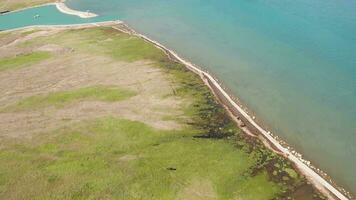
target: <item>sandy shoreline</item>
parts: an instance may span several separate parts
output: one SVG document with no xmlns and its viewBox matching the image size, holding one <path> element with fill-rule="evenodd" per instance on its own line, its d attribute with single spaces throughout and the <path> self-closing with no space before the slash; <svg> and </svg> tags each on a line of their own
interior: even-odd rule
<svg viewBox="0 0 356 200">
<path fill-rule="evenodd" d="M 122 21 L 116 20 L 114 21 L 107 21 L 91 23 L 74 24 L 64 25 L 37 25 L 29 26 L 18 28 L 1 31 L 0 32 L 3 33 L 15 31 L 19 30 L 30 29 L 38 28 L 43 29 L 74 29 L 87 28 L 96 27 L 107 26 L 111 26 L 123 23 Z"/>
<path fill-rule="evenodd" d="M 65 0 L 62 0 L 62 1 L 54 3 L 47 3 L 39 5 L 28 7 L 12 11 L 4 14 L 6 14 L 23 11 L 24 10 L 41 7 L 44 6 L 54 5 L 59 11 L 65 14 L 79 16 L 77 17 L 84 18 L 90 18 L 97 17 L 98 15 L 94 13 L 88 12 L 90 11 L 85 12 L 71 9 L 72 8 L 67 7 L 65 3 L 64 4 Z"/>
<path fill-rule="evenodd" d="M 266 146 L 279 153 L 293 162 L 301 174 L 305 175 L 308 180 L 323 194 L 330 199 L 334 199 L 347 200 L 351 199 L 337 189 L 338 187 L 332 184 L 320 175 L 310 163 L 310 162 L 301 158 L 300 154 L 292 150 L 271 133 L 262 128 L 242 107 L 243 106 L 237 104 L 233 99 L 211 75 L 193 64 L 185 60 L 173 51 L 167 48 L 156 41 L 150 39 L 144 35 L 138 33 L 124 24 L 120 21 L 109 21 L 105 22 L 67 25 L 46 26 L 33 26 L 25 27 L 3 31 L 4 32 L 10 32 L 16 30 L 31 28 L 86 28 L 98 26 L 111 26 L 119 24 L 122 24 L 124 28 L 112 27 L 118 30 L 124 32 L 137 36 L 153 44 L 158 48 L 162 50 L 173 59 L 178 61 L 185 65 L 190 70 L 200 76 L 204 82 L 211 90 L 217 98 L 235 119 L 235 121 L 242 121 L 250 132 L 255 133 L 262 136 L 270 145 L 266 145 Z"/>
<path fill-rule="evenodd" d="M 89 18 L 96 17 L 99 16 L 95 14 L 90 12 L 89 11 L 85 12 L 74 10 L 66 6 L 67 5 L 63 2 L 57 2 L 59 3 L 54 3 L 54 4 L 60 12 L 71 15 L 75 15 L 80 17 L 83 18 Z"/>
</svg>

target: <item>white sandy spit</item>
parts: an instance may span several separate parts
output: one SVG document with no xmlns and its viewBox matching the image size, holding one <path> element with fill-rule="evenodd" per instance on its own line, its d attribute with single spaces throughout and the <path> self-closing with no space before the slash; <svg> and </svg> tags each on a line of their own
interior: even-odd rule
<svg viewBox="0 0 356 200">
<path fill-rule="evenodd" d="M 90 12 L 89 11 L 85 12 L 74 10 L 66 6 L 65 3 L 61 2 L 57 3 L 54 3 L 59 11 L 66 14 L 80 16 L 78 17 L 85 18 L 89 18 L 96 17 L 99 16 L 95 14 Z"/>
</svg>

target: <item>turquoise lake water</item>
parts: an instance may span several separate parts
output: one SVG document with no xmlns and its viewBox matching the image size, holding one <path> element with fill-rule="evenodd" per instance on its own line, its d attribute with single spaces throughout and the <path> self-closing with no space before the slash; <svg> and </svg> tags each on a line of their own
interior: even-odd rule
<svg viewBox="0 0 356 200">
<path fill-rule="evenodd" d="M 140 32 L 176 51 L 185 58 L 207 69 L 214 74 L 252 111 L 263 121 L 272 132 L 283 138 L 317 166 L 330 174 L 338 183 L 356 195 L 356 24 L 356 1 L 340 0 L 297 0 L 219 0 L 88 0 L 66 0 L 69 7 L 80 10 L 89 10 L 102 16 L 91 20 L 110 19 L 121 19 Z M 28 14 L 29 21 L 19 22 L 25 18 L 18 13 L 15 18 L 0 16 L 0 29 L 26 24 L 39 23 L 31 18 L 34 13 Z M 54 12 L 45 11 L 53 21 L 43 21 L 47 24 L 77 23 L 83 19 Z"/>
<path fill-rule="evenodd" d="M 49 6 L 44 6 L 36 8 L 23 10 L 18 12 L 13 12 L 2 15 L 0 15 L 0 30 L 4 30 L 17 28 L 35 25 L 57 25 L 76 24 L 89 23 L 94 22 L 98 22 L 112 19 L 112 17 L 107 15 L 105 16 L 101 16 L 93 18 L 84 19 L 73 15 L 68 15 L 61 12 L 57 10 L 56 6 L 52 5 L 47 5 Z M 34 18 L 35 15 L 41 15 L 37 18 Z"/>
</svg>

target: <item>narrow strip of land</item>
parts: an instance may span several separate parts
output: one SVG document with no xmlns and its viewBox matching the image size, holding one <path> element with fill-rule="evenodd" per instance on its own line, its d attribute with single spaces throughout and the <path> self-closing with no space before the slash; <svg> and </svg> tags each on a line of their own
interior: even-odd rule
<svg viewBox="0 0 356 200">
<path fill-rule="evenodd" d="M 88 11 L 85 12 L 74 10 L 66 6 L 66 4 L 62 2 L 58 2 L 60 3 L 54 3 L 59 11 L 60 11 L 66 14 L 80 16 L 78 17 L 85 18 L 89 18 L 96 17 L 99 15 L 90 12 Z"/>
<path fill-rule="evenodd" d="M 98 15 L 89 11 L 83 11 L 75 10 L 70 8 L 65 4 L 65 0 L 60 1 L 58 2 L 54 2 L 54 0 L 47 0 L 42 1 L 34 2 L 33 3 L 32 5 L 30 1 L 25 4 L 16 4 L 16 2 L 12 2 L 8 3 L 7 2 L 3 3 L 5 5 L 0 5 L 0 12 L 3 12 L 4 14 L 8 12 L 18 12 L 24 10 L 43 6 L 52 5 L 56 6 L 57 9 L 61 12 L 65 14 L 79 16 L 77 17 L 84 18 L 90 18 L 97 17 Z"/>
</svg>

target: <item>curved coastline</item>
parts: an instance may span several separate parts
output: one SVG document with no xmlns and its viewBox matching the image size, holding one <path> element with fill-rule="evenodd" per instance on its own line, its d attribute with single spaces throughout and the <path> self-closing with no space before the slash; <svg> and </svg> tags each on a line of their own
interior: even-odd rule
<svg viewBox="0 0 356 200">
<path fill-rule="evenodd" d="M 146 41 L 151 43 L 166 53 L 171 58 L 183 64 L 191 71 L 199 75 L 204 82 L 210 89 L 221 103 L 234 118 L 235 121 L 244 123 L 249 131 L 261 135 L 266 142 L 268 142 L 267 147 L 280 154 L 293 162 L 301 174 L 305 175 L 308 180 L 323 194 L 330 199 L 351 200 L 352 198 L 345 190 L 332 183 L 332 179 L 328 181 L 324 176 L 328 176 L 324 172 L 320 171 L 311 164 L 310 161 L 304 160 L 300 154 L 294 150 L 285 142 L 265 129 L 257 123 L 254 116 L 250 116 L 246 110 L 234 100 L 233 96 L 228 94 L 218 81 L 212 75 L 201 68 L 182 58 L 176 53 L 158 42 L 149 38 L 142 34 L 138 33 L 130 27 L 120 21 L 106 21 L 102 22 L 67 25 L 44 25 L 30 26 L 14 29 L 7 30 L 1 32 L 8 32 L 30 28 L 81 28 L 97 26 L 111 26 L 119 24 L 123 25 L 125 28 L 112 27 L 118 30 L 124 32 L 134 35 L 143 39 Z M 17 10 L 12 12 L 18 12 L 26 9 L 48 5 L 55 5 L 60 12 L 71 15 L 75 15 L 82 18 L 96 17 L 97 15 L 93 13 L 78 11 L 68 8 L 63 1 L 58 3 L 49 3 Z"/>
<path fill-rule="evenodd" d="M 232 96 L 227 93 L 213 76 L 206 72 L 201 68 L 182 58 L 176 53 L 158 42 L 149 38 L 142 34 L 138 33 L 134 30 L 126 25 L 127 30 L 116 28 L 121 31 L 137 36 L 153 44 L 158 48 L 164 51 L 167 55 L 185 65 L 189 70 L 199 75 L 207 86 L 208 86 L 220 102 L 236 120 L 234 121 L 241 121 L 247 126 L 249 131 L 256 132 L 261 135 L 271 145 L 265 145 L 269 148 L 285 157 L 294 163 L 300 173 L 304 175 L 320 192 L 330 199 L 351 200 L 351 197 L 346 197 L 350 195 L 343 194 L 347 192 L 343 189 L 336 189 L 341 187 L 332 184 L 316 171 L 311 162 L 303 159 L 301 154 L 291 149 L 287 143 L 279 139 L 278 136 L 274 136 L 271 132 L 264 129 L 255 121 L 254 116 L 251 117 L 243 108 L 242 105 L 239 105 L 234 101 Z M 342 192 L 338 190 L 344 190 Z"/>
<path fill-rule="evenodd" d="M 98 15 L 94 13 L 92 13 L 88 11 L 86 12 L 74 10 L 66 6 L 67 5 L 63 2 L 56 2 L 58 3 L 53 3 L 60 12 L 71 15 L 75 15 L 82 18 L 90 18 L 97 17 Z"/>
<path fill-rule="evenodd" d="M 20 12 L 24 10 L 41 7 L 44 6 L 55 5 L 58 10 L 59 11 L 65 14 L 79 16 L 77 17 L 84 18 L 90 18 L 97 17 L 98 15 L 94 13 L 88 11 L 86 12 L 75 10 L 74 10 L 70 8 L 65 4 L 65 0 L 61 0 L 63 1 L 52 3 L 47 3 L 39 5 L 32 6 L 20 9 L 19 9 L 5 13 L 4 14 L 4 15 L 16 12 Z"/>
</svg>

